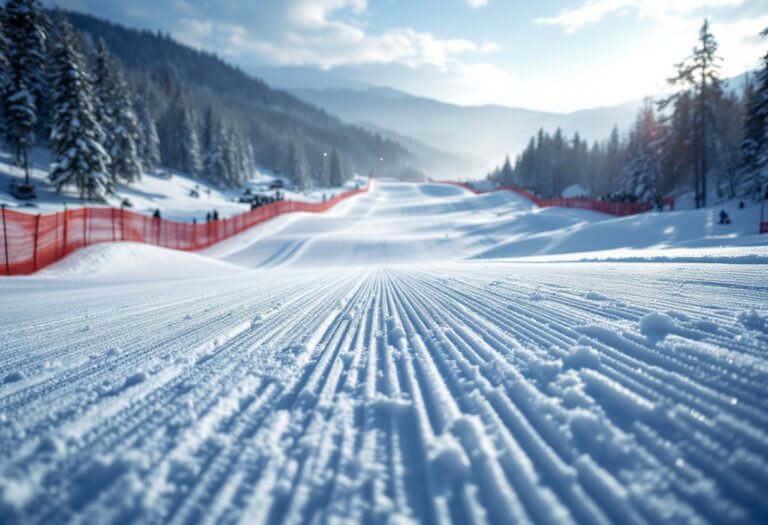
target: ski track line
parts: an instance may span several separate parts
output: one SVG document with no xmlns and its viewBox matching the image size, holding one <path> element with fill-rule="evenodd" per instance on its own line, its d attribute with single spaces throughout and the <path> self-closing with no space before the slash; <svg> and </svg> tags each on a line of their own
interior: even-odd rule
<svg viewBox="0 0 768 525">
<path fill-rule="evenodd" d="M 47 307 L 44 280 L 2 285 L 9 302 L 33 289 L 23 306 L 11 306 L 4 318 L 0 362 L 0 521 L 26 523 L 462 523 L 760 523 L 768 513 L 768 407 L 764 399 L 768 375 L 766 332 L 745 328 L 740 314 L 754 306 L 765 308 L 761 268 L 605 264 L 602 275 L 583 265 L 534 265 L 466 262 L 426 266 L 326 269 L 319 271 L 252 272 L 240 276 L 136 286 L 86 282 L 59 290 L 60 303 Z M 664 315 L 661 327 L 642 328 L 648 315 Z"/>
</svg>

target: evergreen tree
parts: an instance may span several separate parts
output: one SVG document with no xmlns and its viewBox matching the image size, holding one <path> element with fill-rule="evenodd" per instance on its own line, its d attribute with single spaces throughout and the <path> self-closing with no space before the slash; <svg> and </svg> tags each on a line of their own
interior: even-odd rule
<svg viewBox="0 0 768 525">
<path fill-rule="evenodd" d="M 221 187 L 233 187 L 242 184 L 242 160 L 236 134 L 227 130 L 223 126 L 219 117 L 209 110 L 206 114 L 203 136 L 203 141 L 206 146 L 203 159 L 203 176 L 208 180 Z"/>
<path fill-rule="evenodd" d="M 507 156 L 499 172 L 499 178 L 503 183 L 508 184 L 513 183 L 513 176 L 514 176 L 512 167 L 509 156 Z"/>
<path fill-rule="evenodd" d="M 743 196 L 755 198 L 761 198 L 768 185 L 768 51 L 763 58 L 762 68 L 758 72 L 754 82 L 749 82 L 745 94 L 745 106 L 746 112 L 743 124 L 740 146 L 741 153 L 740 172 L 737 193 Z M 761 34 L 768 37 L 768 28 Z"/>
<path fill-rule="evenodd" d="M 8 70 L 9 63 L 8 62 L 8 57 L 9 43 L 5 33 L 3 17 L 0 15 L 0 94 L 5 93 L 9 81 Z"/>
<path fill-rule="evenodd" d="M 253 145 L 249 142 L 245 143 L 242 168 L 245 180 L 250 180 L 253 176 L 255 169 L 255 157 Z"/>
<path fill-rule="evenodd" d="M 674 190 L 683 190 L 696 185 L 695 172 L 696 159 L 695 152 L 695 130 L 692 92 L 683 92 L 673 100 L 674 106 L 670 115 L 663 118 L 663 122 L 667 129 L 666 139 L 663 148 L 663 156 L 662 161 L 663 177 L 661 183 L 662 193 L 667 193 Z M 667 101 L 661 103 L 662 110 L 666 107 Z"/>
<path fill-rule="evenodd" d="M 160 141 L 156 124 L 148 106 L 144 104 L 141 114 L 140 124 L 142 129 L 142 134 L 143 140 L 141 144 L 142 149 L 141 154 L 142 162 L 145 170 L 149 171 L 157 169 L 161 162 L 160 153 Z"/>
<path fill-rule="evenodd" d="M 624 192 L 637 197 L 642 201 L 650 201 L 659 195 L 659 185 L 661 177 L 661 148 L 663 141 L 663 128 L 657 121 L 651 104 L 647 101 L 645 105 L 640 111 L 634 128 L 630 136 L 626 163 L 623 170 L 623 188 Z"/>
<path fill-rule="evenodd" d="M 328 182 L 331 187 L 341 187 L 346 182 L 347 178 L 341 159 L 337 150 L 333 149 L 330 156 L 329 165 L 329 178 Z"/>
<path fill-rule="evenodd" d="M 206 151 L 204 159 L 204 169 L 203 176 L 209 181 L 221 187 L 226 187 L 230 179 L 230 173 L 226 162 L 224 146 L 221 134 L 211 138 L 208 150 Z"/>
<path fill-rule="evenodd" d="M 721 59 L 717 54 L 717 44 L 709 28 L 709 22 L 705 19 L 699 34 L 699 40 L 691 55 L 677 66 L 677 75 L 669 80 L 670 85 L 681 87 L 681 91 L 672 97 L 666 102 L 675 101 L 686 93 L 690 94 L 693 112 L 693 128 L 691 132 L 693 146 L 694 168 L 694 182 L 697 207 L 705 206 L 707 202 L 708 182 L 715 171 L 717 164 L 716 156 L 723 150 L 719 143 L 718 126 L 722 116 L 719 111 L 722 106 L 723 91 L 719 73 Z"/>
<path fill-rule="evenodd" d="M 4 9 L 2 19 L 8 46 L 7 57 L 7 70 L 3 95 L 4 128 L 6 141 L 15 151 L 17 162 L 25 168 L 25 183 L 29 185 L 29 149 L 34 145 L 35 131 L 39 123 L 39 110 L 46 89 L 45 69 L 48 22 L 43 9 L 38 0 L 8 0 Z"/>
<path fill-rule="evenodd" d="M 201 168 L 201 157 L 197 124 L 186 100 L 179 91 L 175 96 L 164 123 L 163 129 L 166 139 L 160 142 L 165 145 L 163 156 L 163 160 L 165 164 L 192 176 L 199 175 Z"/>
<path fill-rule="evenodd" d="M 51 85 L 54 109 L 50 142 L 55 161 L 51 167 L 50 178 L 59 191 L 64 185 L 74 185 L 78 188 L 81 198 L 102 199 L 111 189 L 108 171 L 110 157 L 102 145 L 105 135 L 95 115 L 91 88 L 88 75 L 83 58 L 76 49 L 72 30 L 68 22 L 62 21 L 60 25 L 58 39 L 51 57 L 52 63 Z"/>
<path fill-rule="evenodd" d="M 106 136 L 105 146 L 111 157 L 110 171 L 113 183 L 121 180 L 130 183 L 140 179 L 142 169 L 139 148 L 142 138 L 139 125 L 122 71 L 109 52 L 104 41 L 100 40 L 97 46 L 93 79 L 96 113 L 98 119 L 101 124 Z"/>
<path fill-rule="evenodd" d="M 227 178 L 226 185 L 230 187 L 240 186 L 244 182 L 241 171 L 242 165 L 242 153 L 237 136 L 233 131 L 228 131 L 223 134 L 224 144 L 223 153 L 227 171 Z"/>
<path fill-rule="evenodd" d="M 617 126 L 613 126 L 610 136 L 605 145 L 604 161 L 600 163 L 599 177 L 593 189 L 599 194 L 607 194 L 616 190 L 616 182 L 619 178 L 623 168 L 624 162 L 624 149 L 621 141 L 621 137 Z"/>
<path fill-rule="evenodd" d="M 286 164 L 286 174 L 296 190 L 301 191 L 309 188 L 310 183 L 309 178 L 309 171 L 304 151 L 305 150 L 292 141 L 288 145 Z"/>
</svg>

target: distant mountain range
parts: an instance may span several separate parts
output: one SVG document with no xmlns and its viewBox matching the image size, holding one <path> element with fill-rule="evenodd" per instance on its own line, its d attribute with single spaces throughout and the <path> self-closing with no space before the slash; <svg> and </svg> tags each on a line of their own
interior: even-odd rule
<svg viewBox="0 0 768 525">
<path fill-rule="evenodd" d="M 615 107 L 590 109 L 567 114 L 551 113 L 494 105 L 469 107 L 450 104 L 426 98 L 413 96 L 388 88 L 368 88 L 364 89 L 334 88 L 314 89 L 294 88 L 289 90 L 296 96 L 349 122 L 372 124 L 418 140 L 434 148 L 452 152 L 467 159 L 476 177 L 491 165 L 500 162 L 506 154 L 514 155 L 521 151 L 540 127 L 551 131 L 560 126 L 568 135 L 577 132 L 589 140 L 602 139 L 608 136 L 613 126 L 618 125 L 622 130 L 630 126 L 642 101 L 629 102 Z M 444 176 L 457 176 L 461 174 L 443 173 Z"/>
<path fill-rule="evenodd" d="M 643 101 L 637 100 L 615 106 L 586 109 L 569 113 L 545 112 L 497 105 L 475 106 L 460 106 L 410 94 L 386 87 L 376 87 L 344 77 L 331 71 L 327 72 L 311 68 L 293 67 L 289 68 L 267 68 L 255 72 L 271 83 L 286 89 L 298 97 L 347 121 L 370 129 L 374 129 L 408 147 L 438 176 L 456 178 L 467 178 L 469 173 L 479 176 L 492 165 L 498 164 L 506 155 L 514 156 L 524 148 L 531 137 L 541 128 L 550 132 L 559 127 L 569 136 L 576 132 L 589 141 L 606 139 L 616 124 L 622 132 L 629 129 Z M 745 74 L 727 81 L 728 89 L 743 89 Z"/>
</svg>

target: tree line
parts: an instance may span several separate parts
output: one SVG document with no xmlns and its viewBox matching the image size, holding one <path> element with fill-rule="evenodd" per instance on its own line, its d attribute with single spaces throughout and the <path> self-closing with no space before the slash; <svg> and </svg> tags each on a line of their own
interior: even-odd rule
<svg viewBox="0 0 768 525">
<path fill-rule="evenodd" d="M 29 185 L 30 151 L 35 145 L 47 143 L 53 155 L 50 178 L 57 188 L 75 187 L 85 199 L 102 200 L 120 183 L 135 183 L 143 173 L 162 166 L 202 178 L 222 188 L 237 187 L 252 176 L 257 165 L 289 178 L 296 188 L 342 185 L 356 171 L 367 173 L 374 169 L 390 173 L 409 167 L 410 153 L 397 143 L 349 126 L 279 90 L 274 90 L 210 54 L 186 48 L 166 35 L 129 30 L 85 15 L 45 10 L 39 0 L 8 0 L 0 10 L 0 90 L 2 135 L 23 168 Z"/>
<path fill-rule="evenodd" d="M 753 78 L 748 77 L 743 93 L 727 92 L 719 73 L 722 60 L 717 54 L 717 43 L 705 19 L 698 40 L 690 56 L 676 66 L 676 75 L 668 81 L 677 90 L 673 95 L 657 101 L 645 100 L 629 133 L 623 134 L 615 127 L 607 139 L 590 144 L 578 135 L 567 138 L 559 128 L 552 134 L 540 130 L 513 163 L 508 159 L 487 177 L 502 184 L 517 184 L 545 197 L 557 196 L 570 185 L 578 184 L 607 199 L 648 201 L 674 193 L 693 193 L 696 208 L 704 206 L 715 198 L 761 198 L 768 187 L 768 53 L 764 56 L 760 70 Z"/>
</svg>

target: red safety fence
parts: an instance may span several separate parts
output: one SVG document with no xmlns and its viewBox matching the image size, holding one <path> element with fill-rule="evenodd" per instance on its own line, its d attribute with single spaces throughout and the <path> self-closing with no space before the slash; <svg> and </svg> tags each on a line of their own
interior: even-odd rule
<svg viewBox="0 0 768 525">
<path fill-rule="evenodd" d="M 768 198 L 764 198 L 761 202 L 761 207 L 760 230 L 760 234 L 768 233 L 768 217 L 765 216 L 766 204 Z"/>
<path fill-rule="evenodd" d="M 308 203 L 292 201 L 278 201 L 229 218 L 202 223 L 185 223 L 156 218 L 117 208 L 79 208 L 51 214 L 35 215 L 18 212 L 2 207 L 0 231 L 0 275 L 21 275 L 33 273 L 61 259 L 77 249 L 97 243 L 125 241 L 145 243 L 178 250 L 192 251 L 201 249 L 240 233 L 245 230 L 282 214 L 301 211 L 315 213 L 324 212 L 346 198 L 368 191 L 368 187 L 344 192 L 329 200 L 319 203 Z"/>
<path fill-rule="evenodd" d="M 501 191 L 511 191 L 526 198 L 539 207 L 559 207 L 585 209 L 617 216 L 627 216 L 650 211 L 655 206 L 648 202 L 610 202 L 584 197 L 562 197 L 543 199 L 526 190 L 512 185 L 503 186 L 487 191 L 481 191 L 466 183 L 445 181 L 445 183 L 460 186 L 476 194 L 489 193 Z M 664 206 L 674 211 L 675 200 L 672 196 L 664 199 Z"/>
</svg>

